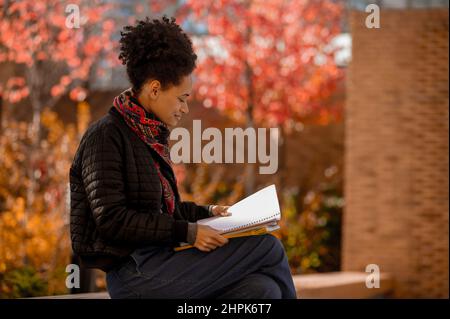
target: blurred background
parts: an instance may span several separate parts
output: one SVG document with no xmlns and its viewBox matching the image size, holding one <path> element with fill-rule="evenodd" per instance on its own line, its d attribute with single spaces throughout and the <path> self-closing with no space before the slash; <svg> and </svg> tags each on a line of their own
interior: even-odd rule
<svg viewBox="0 0 450 319">
<path fill-rule="evenodd" d="M 282 212 L 281 230 L 276 234 L 284 244 L 300 295 L 307 296 L 307 288 L 327 283 L 316 296 L 341 297 L 448 298 L 448 61 L 448 1 L 405 0 L 377 1 L 268 0 L 176 1 L 74 0 L 16 1 L 0 0 L 0 298 L 30 297 L 106 290 L 103 272 L 82 269 L 81 288 L 70 291 L 65 286 L 67 264 L 78 263 L 71 251 L 69 232 L 69 168 L 80 139 L 88 126 L 108 112 L 114 97 L 129 86 L 124 67 L 118 61 L 118 42 L 123 26 L 147 17 L 174 16 L 192 39 L 199 59 L 194 76 L 194 95 L 190 103 L 190 112 L 179 125 L 191 129 L 193 119 L 202 119 L 202 127 L 278 127 L 281 131 L 278 172 L 271 175 L 260 175 L 255 164 L 178 164 L 175 169 L 183 199 L 203 204 L 231 204 L 269 184 L 276 183 Z M 368 264 L 378 264 L 386 289 L 368 293 L 364 285 Z M 373 12 L 365 10 L 371 3 L 379 7 L 379 28 L 369 28 L 367 22 Z M 339 280 L 349 280 L 358 274 L 359 287 L 339 286 Z M 333 287 L 342 293 L 336 296 Z"/>
</svg>

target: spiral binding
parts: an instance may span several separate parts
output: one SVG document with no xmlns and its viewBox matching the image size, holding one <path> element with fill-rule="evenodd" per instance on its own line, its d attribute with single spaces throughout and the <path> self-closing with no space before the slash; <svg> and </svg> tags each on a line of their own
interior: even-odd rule
<svg viewBox="0 0 450 319">
<path fill-rule="evenodd" d="M 267 220 L 269 220 L 279 215 L 279 213 L 277 213 L 277 214 L 260 219 L 243 225 L 229 228 L 223 231 L 226 232 L 230 232 L 236 230 L 242 229 L 247 227 L 250 226 L 254 225 L 259 224 Z"/>
</svg>

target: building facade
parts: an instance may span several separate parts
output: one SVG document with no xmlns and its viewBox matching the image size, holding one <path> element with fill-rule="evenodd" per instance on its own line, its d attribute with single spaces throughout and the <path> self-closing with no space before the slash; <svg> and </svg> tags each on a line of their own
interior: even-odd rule
<svg viewBox="0 0 450 319">
<path fill-rule="evenodd" d="M 352 60 L 349 66 L 345 115 L 345 180 L 344 191 L 346 202 L 343 227 L 342 271 L 365 271 L 367 264 L 377 264 L 381 272 L 393 274 L 396 298 L 449 298 L 448 261 L 449 243 L 448 166 L 448 118 L 449 112 L 448 71 L 448 4 L 441 7 L 431 0 L 434 6 L 381 8 L 380 15 L 380 28 L 367 28 L 365 22 L 368 13 L 355 7 L 349 15 L 352 38 Z M 410 5 L 418 1 L 403 1 Z"/>
</svg>

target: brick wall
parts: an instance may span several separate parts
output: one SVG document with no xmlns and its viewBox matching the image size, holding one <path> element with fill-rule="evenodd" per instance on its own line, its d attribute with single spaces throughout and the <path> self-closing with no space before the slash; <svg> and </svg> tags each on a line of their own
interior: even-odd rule
<svg viewBox="0 0 450 319">
<path fill-rule="evenodd" d="M 381 10 L 381 29 L 367 29 L 364 25 L 366 13 L 353 11 L 349 16 L 353 40 L 352 61 L 349 70 L 347 88 L 345 153 L 345 182 L 344 189 L 346 200 L 343 229 L 343 270 L 364 271 L 367 264 L 374 263 L 379 265 L 382 272 L 391 272 L 395 278 L 395 297 L 449 297 L 448 259 L 449 223 L 448 188 L 448 114 L 449 110 L 448 79 L 448 9 L 434 9 L 430 10 Z"/>
</svg>

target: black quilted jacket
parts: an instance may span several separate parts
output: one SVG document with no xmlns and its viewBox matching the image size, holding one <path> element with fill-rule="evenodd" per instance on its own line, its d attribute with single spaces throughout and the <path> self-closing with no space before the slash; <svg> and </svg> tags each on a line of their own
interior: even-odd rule
<svg viewBox="0 0 450 319">
<path fill-rule="evenodd" d="M 192 202 L 181 202 L 178 197 L 175 211 L 173 216 L 161 212 L 162 206 L 162 189 L 154 163 L 159 158 L 127 125 L 116 109 L 112 107 L 104 117 L 90 126 L 81 141 L 70 170 L 71 211 L 70 216 L 70 228 L 72 247 L 84 266 L 109 270 L 135 249 L 147 245 L 159 245 L 174 246 L 180 241 L 186 242 L 188 222 L 194 222 L 199 219 L 209 217 L 207 206 L 198 206 Z M 166 164 L 161 160 L 161 169 L 167 169 Z"/>
</svg>

